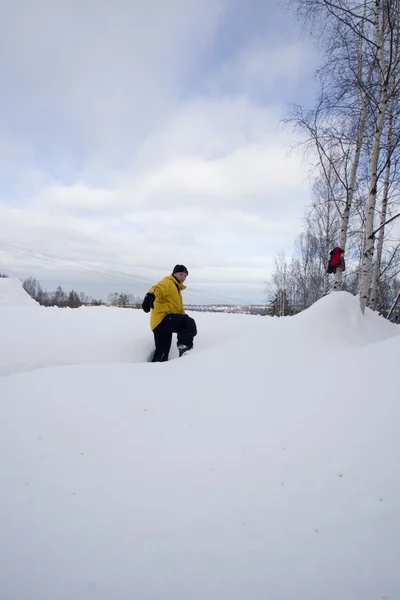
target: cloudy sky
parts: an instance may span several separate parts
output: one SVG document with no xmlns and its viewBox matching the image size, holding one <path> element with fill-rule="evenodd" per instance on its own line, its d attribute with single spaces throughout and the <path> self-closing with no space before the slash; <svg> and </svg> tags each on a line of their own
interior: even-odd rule
<svg viewBox="0 0 400 600">
<path fill-rule="evenodd" d="M 264 302 L 266 286 L 277 252 L 291 253 L 294 238 L 301 231 L 304 208 L 310 197 L 307 169 L 299 153 L 291 151 L 295 135 L 281 124 L 291 102 L 312 103 L 314 93 L 313 74 L 317 60 L 311 45 L 291 15 L 271 0 L 15 0 L 2 4 L 0 24 L 0 68 L 2 87 L 0 98 L 0 271 L 16 277 L 35 276 L 49 290 L 60 284 L 104 298 L 112 291 L 125 291 L 140 295 L 178 263 L 186 264 L 188 271 L 186 302 Z"/>
</svg>

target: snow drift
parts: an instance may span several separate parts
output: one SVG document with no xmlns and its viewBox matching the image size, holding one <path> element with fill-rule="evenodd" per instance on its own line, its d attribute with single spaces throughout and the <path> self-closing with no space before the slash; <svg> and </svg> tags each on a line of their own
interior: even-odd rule
<svg viewBox="0 0 400 600">
<path fill-rule="evenodd" d="M 368 312 L 360 321 L 352 298 L 337 292 L 295 318 L 277 319 L 239 315 L 194 314 L 200 329 L 194 352 L 161 365 L 128 361 L 146 353 L 152 341 L 147 316 L 138 311 L 111 309 L 1 309 L 0 361 L 10 370 L 27 370 L 0 378 L 1 429 L 0 434 L 0 587 L 4 600 L 71 600 L 101 599 L 232 600 L 270 598 L 276 600 L 373 600 L 400 597 L 400 581 L 397 562 L 400 549 L 400 485 L 397 473 L 400 413 L 397 374 L 400 347 L 399 328 Z M 41 331 L 21 362 L 16 345 L 7 354 L 8 340 L 19 336 L 22 348 L 24 337 Z M 84 348 L 74 361 L 89 359 L 100 364 L 54 365 L 72 357 L 73 346 Z M 42 356 L 41 370 L 33 370 L 37 355 Z M 40 314 L 40 326 L 32 325 Z"/>
<path fill-rule="evenodd" d="M 355 346 L 362 346 L 399 335 L 399 328 L 381 317 L 375 312 L 366 307 L 365 317 L 362 315 L 359 304 L 359 298 L 347 292 L 333 292 L 315 303 L 307 310 L 296 315 L 294 327 L 305 336 L 312 336 L 322 340 Z"/>
<path fill-rule="evenodd" d="M 0 307 L 12 306 L 15 307 L 38 307 L 40 306 L 34 299 L 29 296 L 22 286 L 21 281 L 15 278 L 2 278 L 0 280 Z"/>
</svg>

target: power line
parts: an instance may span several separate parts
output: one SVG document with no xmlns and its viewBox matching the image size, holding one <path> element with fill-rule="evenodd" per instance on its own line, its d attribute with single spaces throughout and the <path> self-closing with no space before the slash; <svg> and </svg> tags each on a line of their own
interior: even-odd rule
<svg viewBox="0 0 400 600">
<path fill-rule="evenodd" d="M 0 247 L 5 251 L 17 256 L 29 256 L 30 259 L 35 259 L 47 263 L 54 264 L 61 261 L 69 265 L 70 268 L 112 279 L 118 279 L 122 282 L 127 283 L 130 285 L 141 284 L 151 287 L 152 283 L 150 280 L 122 270 L 120 269 L 102 268 L 97 265 L 83 261 L 72 260 L 61 256 L 34 250 L 20 246 L 0 241 Z M 203 298 L 212 299 L 221 304 L 225 304 L 230 303 L 236 305 L 244 303 L 237 298 L 220 294 L 216 292 L 205 292 L 191 288 L 185 293 L 186 297 L 196 295 Z"/>
<path fill-rule="evenodd" d="M 78 269 L 99 275 L 109 277 L 128 278 L 130 279 L 126 282 L 130 284 L 140 282 L 149 285 L 149 280 L 120 270 L 99 267 L 90 263 L 69 259 L 48 253 L 40 252 L 3 242 L 0 242 L 0 248 L 13 254 L 28 256 L 31 258 L 54 264 L 59 261 L 66 262 L 72 269 Z"/>
</svg>

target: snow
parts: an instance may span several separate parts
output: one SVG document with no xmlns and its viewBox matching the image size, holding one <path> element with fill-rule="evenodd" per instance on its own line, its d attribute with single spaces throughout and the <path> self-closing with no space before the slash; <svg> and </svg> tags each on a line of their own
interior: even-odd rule
<svg viewBox="0 0 400 600">
<path fill-rule="evenodd" d="M 300 315 L 281 319 L 248 315 L 193 313 L 199 332 L 194 351 L 178 360 L 175 347 L 168 363 L 154 364 L 144 362 L 153 345 L 147 315 L 137 310 L 100 307 L 73 309 L 0 308 L 0 357 L 0 587 L 2 600 L 132 600 L 233 600 L 269 598 L 273 600 L 394 600 L 400 597 L 399 553 L 400 549 L 400 484 L 398 472 L 400 410 L 397 375 L 400 351 L 399 329 L 370 311 L 361 316 L 357 299 L 344 292 L 334 292 Z"/>
<path fill-rule="evenodd" d="M 21 281 L 15 278 L 10 278 L 0 277 L 0 307 L 11 306 L 28 307 L 41 307 L 38 303 L 27 294 L 27 292 L 23 289 Z"/>
</svg>

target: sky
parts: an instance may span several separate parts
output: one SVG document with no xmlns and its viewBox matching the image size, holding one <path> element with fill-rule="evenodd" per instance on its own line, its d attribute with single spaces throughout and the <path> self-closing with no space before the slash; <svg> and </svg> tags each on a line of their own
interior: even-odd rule
<svg viewBox="0 0 400 600">
<path fill-rule="evenodd" d="M 3 92 L 0 97 L 0 272 L 22 278 L 34 276 L 49 290 L 60 284 L 105 299 L 110 292 L 123 291 L 142 296 L 153 283 L 171 272 L 175 264 L 184 264 L 189 270 L 185 300 L 189 303 L 262 303 L 277 253 L 292 254 L 294 238 L 302 231 L 304 211 L 311 198 L 307 166 L 299 150 L 293 148 L 299 137 L 282 123 L 292 103 L 311 104 L 315 92 L 313 74 L 318 61 L 315 51 L 290 12 L 273 0 L 116 0 L 112 3 L 104 0 L 16 0 L 3 6 L 0 22 L 0 68 Z"/>
</svg>

